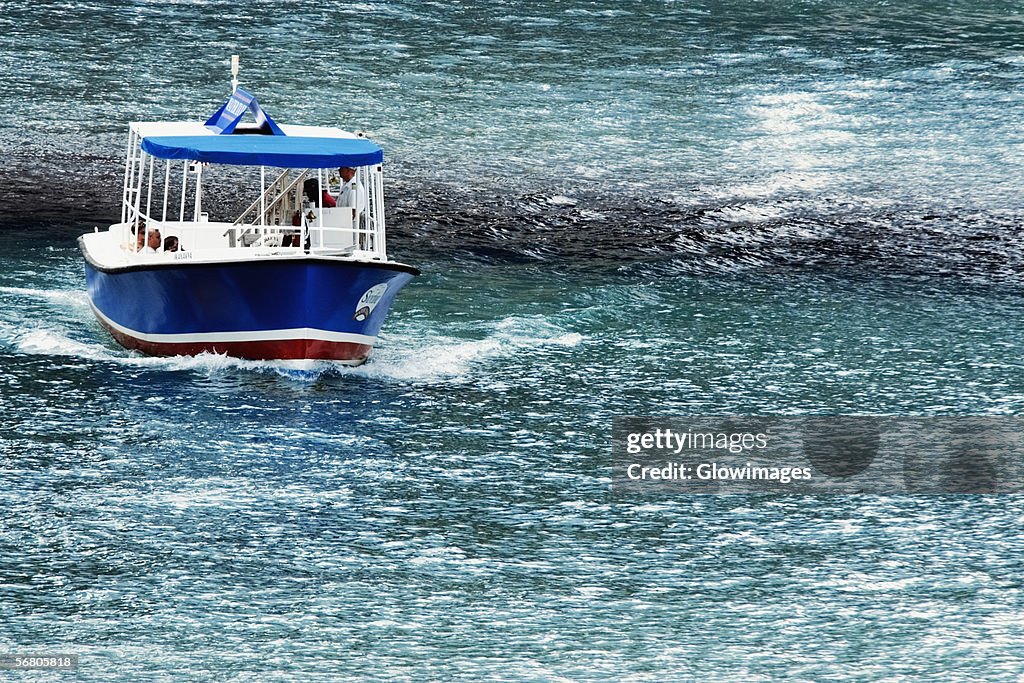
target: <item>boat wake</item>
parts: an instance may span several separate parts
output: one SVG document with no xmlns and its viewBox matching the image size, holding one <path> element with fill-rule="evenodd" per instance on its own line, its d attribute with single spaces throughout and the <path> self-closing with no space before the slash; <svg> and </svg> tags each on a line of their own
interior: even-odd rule
<svg viewBox="0 0 1024 683">
<path fill-rule="evenodd" d="M 570 348 L 582 344 L 583 336 L 539 316 L 512 316 L 478 326 L 473 330 L 460 330 L 466 333 L 475 333 L 475 338 L 430 334 L 421 329 L 394 329 L 376 350 L 368 363 L 357 368 L 344 369 L 344 373 L 365 375 L 369 377 L 405 381 L 467 381 L 473 377 L 474 369 L 485 366 L 490 361 L 519 355 L 528 356 L 546 349 L 561 347 Z M 389 343 L 389 337 L 394 337 L 395 344 Z"/>
<path fill-rule="evenodd" d="M 300 369 L 285 362 L 248 360 L 210 353 L 188 356 L 157 357 L 141 355 L 122 349 L 113 342 L 92 318 L 85 293 L 72 290 L 51 290 L 16 287 L 0 287 L 0 293 L 45 304 L 34 314 L 30 307 L 21 306 L 22 314 L 18 321 L 0 321 L 0 345 L 17 354 L 74 358 L 156 371 L 185 371 L 208 375 L 238 372 L 275 375 L 304 382 L 315 381 L 328 377 L 359 377 L 408 383 L 462 382 L 471 380 L 477 370 L 491 361 L 518 355 L 527 355 L 551 348 L 572 348 L 582 343 L 584 337 L 542 316 L 514 316 L 455 329 L 457 336 L 429 331 L 426 323 L 396 321 L 396 329 L 381 335 L 379 343 L 366 365 L 352 367 L 329 361 L 321 361 Z"/>
</svg>

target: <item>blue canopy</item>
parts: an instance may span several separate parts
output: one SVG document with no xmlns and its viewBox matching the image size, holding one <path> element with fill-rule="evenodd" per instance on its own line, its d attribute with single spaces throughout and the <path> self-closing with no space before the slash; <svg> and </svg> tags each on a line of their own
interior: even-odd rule
<svg viewBox="0 0 1024 683">
<path fill-rule="evenodd" d="M 204 162 L 236 165 L 269 166 L 288 168 L 321 168 L 365 166 L 382 163 L 384 150 L 370 140 L 363 138 L 302 137 L 285 135 L 235 134 L 221 135 L 158 136 L 144 138 L 140 147 L 147 153 L 161 159 L 186 159 Z"/>
</svg>

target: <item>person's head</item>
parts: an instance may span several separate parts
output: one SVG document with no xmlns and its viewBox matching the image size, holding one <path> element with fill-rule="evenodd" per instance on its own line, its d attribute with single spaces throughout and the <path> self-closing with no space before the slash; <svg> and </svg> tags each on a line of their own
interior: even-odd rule
<svg viewBox="0 0 1024 683">
<path fill-rule="evenodd" d="M 132 230 L 136 237 L 136 251 L 142 250 L 146 243 L 146 226 L 145 221 L 140 219 L 133 226 Z"/>
<path fill-rule="evenodd" d="M 163 245 L 165 252 L 177 252 L 179 249 L 179 242 L 177 237 L 172 235 L 165 238 Z"/>
<path fill-rule="evenodd" d="M 155 251 L 160 249 L 162 243 L 161 236 L 159 229 L 153 228 L 148 231 L 147 245 Z"/>
<path fill-rule="evenodd" d="M 348 167 L 339 167 L 339 173 L 342 178 L 344 182 L 349 182 L 355 176 L 356 172 L 354 168 Z"/>
</svg>

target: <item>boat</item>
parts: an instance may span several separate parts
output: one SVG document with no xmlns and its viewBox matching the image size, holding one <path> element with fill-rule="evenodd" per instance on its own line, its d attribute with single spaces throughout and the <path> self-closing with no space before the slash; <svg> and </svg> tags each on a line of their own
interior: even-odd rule
<svg viewBox="0 0 1024 683">
<path fill-rule="evenodd" d="M 150 355 L 166 356 L 208 353 L 308 367 L 324 360 L 355 366 L 367 360 L 396 295 L 419 271 L 413 266 L 389 260 L 386 247 L 382 148 L 363 134 L 333 127 L 277 124 L 253 94 L 238 86 L 238 57 L 232 57 L 232 94 L 206 122 L 132 122 L 129 126 L 119 222 L 79 237 L 83 255 L 89 304 L 100 324 L 124 347 Z M 225 197 L 238 197 L 240 187 L 254 199 L 237 215 L 221 209 Z"/>
</svg>

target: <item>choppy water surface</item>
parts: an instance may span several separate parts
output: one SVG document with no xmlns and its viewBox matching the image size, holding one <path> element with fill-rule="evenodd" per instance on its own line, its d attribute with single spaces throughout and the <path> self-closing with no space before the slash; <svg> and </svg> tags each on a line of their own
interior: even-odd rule
<svg viewBox="0 0 1024 683">
<path fill-rule="evenodd" d="M 631 499 L 609 495 L 610 419 L 625 414 L 1020 414 L 1024 406 L 1020 206 L 1024 17 L 1015 5 L 951 3 L 508 3 L 461 7 L 430 3 L 206 3 L 200 6 L 153 2 L 0 4 L 3 189 L 0 302 L 0 651 L 77 652 L 84 680 L 1017 680 L 1022 670 L 1021 501 L 1016 496 Z M 301 373 L 216 356 L 154 360 L 124 352 L 103 333 L 89 311 L 74 236 L 114 215 L 123 132 L 128 119 L 202 117 L 224 98 L 229 53 L 243 54 L 243 80 L 279 120 L 363 127 L 385 146 L 389 170 L 390 252 L 425 272 L 403 291 L 369 364 Z"/>
</svg>

